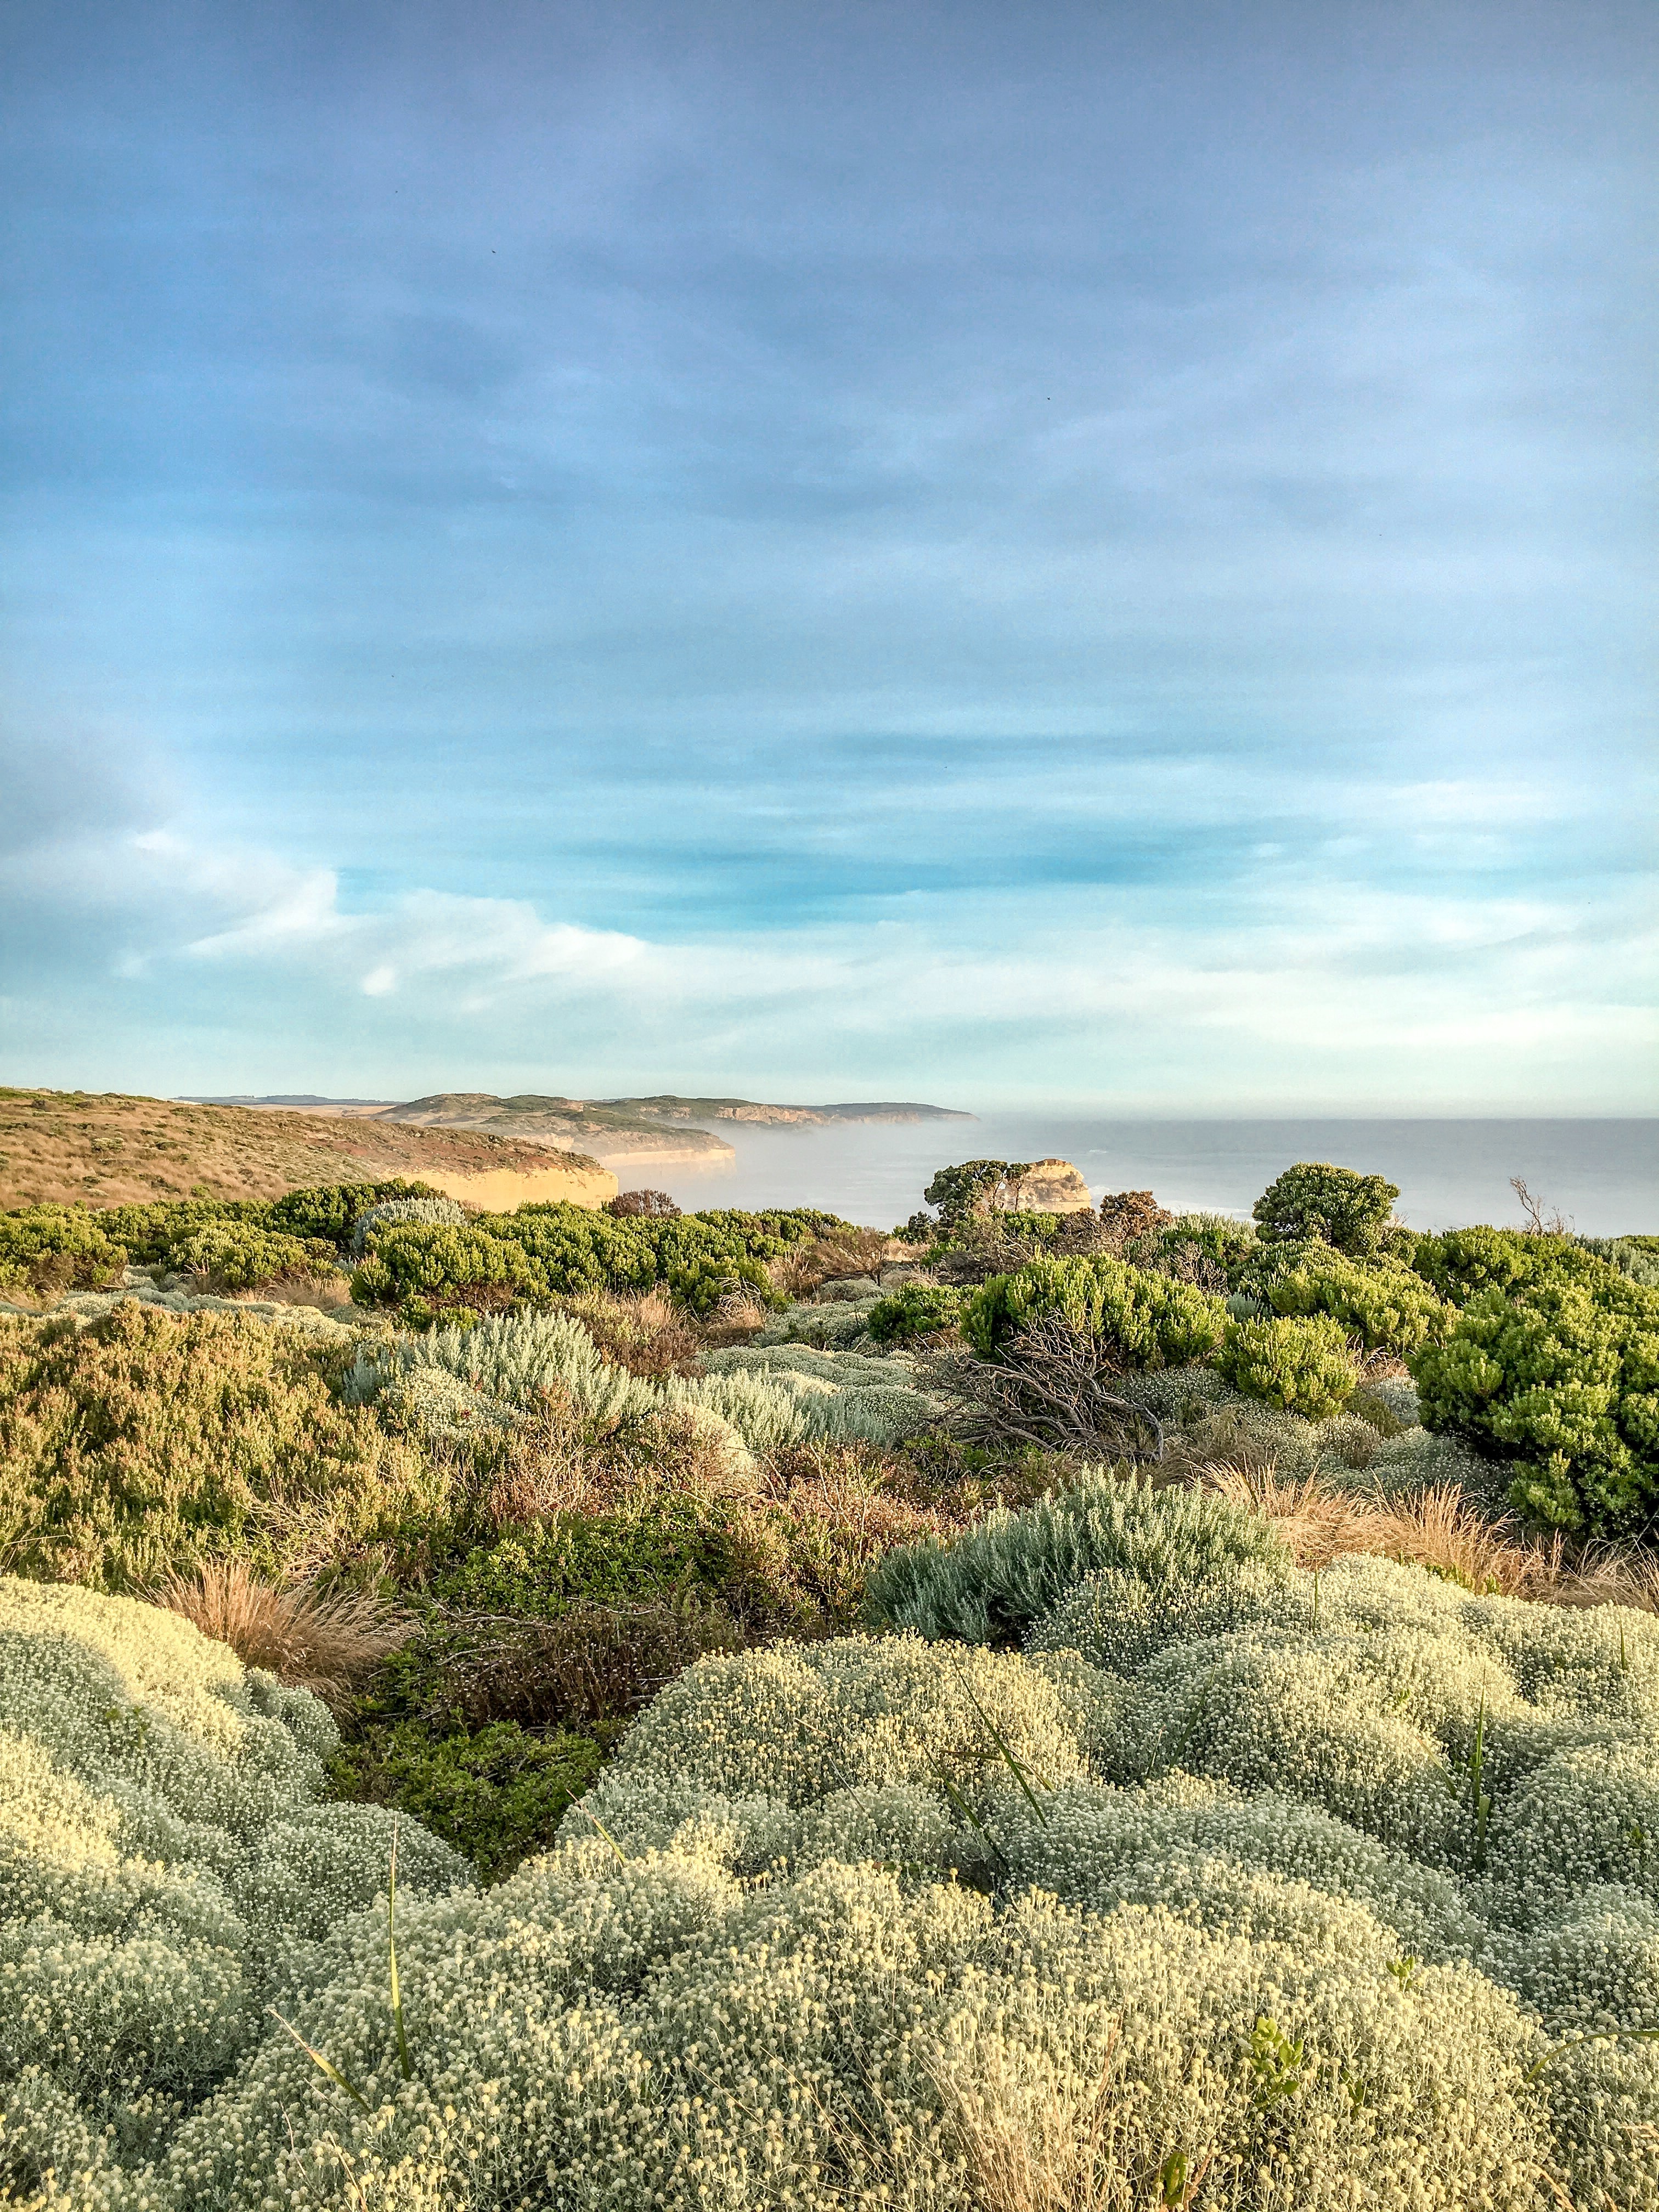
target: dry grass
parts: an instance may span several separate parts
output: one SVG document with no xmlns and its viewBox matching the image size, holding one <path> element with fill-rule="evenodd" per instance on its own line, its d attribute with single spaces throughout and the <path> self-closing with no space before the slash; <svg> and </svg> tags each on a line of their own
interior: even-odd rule
<svg viewBox="0 0 1659 2212">
<path fill-rule="evenodd" d="M 654 1290 L 628 1297 L 599 1291 L 560 1301 L 560 1308 L 581 1322 L 605 1357 L 637 1375 L 655 1379 L 670 1375 L 688 1376 L 695 1372 L 697 1357 L 706 1342 L 691 1319 L 661 1291 Z"/>
<path fill-rule="evenodd" d="M 1474 1591 L 1577 1606 L 1615 1603 L 1659 1613 L 1659 1561 L 1610 1549 L 1570 1551 L 1559 1533 L 1547 1540 L 1529 1537 L 1512 1521 L 1488 1521 L 1454 1485 L 1437 1486 L 1409 1497 L 1389 1500 L 1325 1487 L 1317 1478 L 1283 1481 L 1273 1469 L 1213 1463 L 1200 1471 L 1205 1483 L 1239 1502 L 1255 1506 L 1273 1522 L 1303 1568 L 1319 1568 L 1346 1553 L 1380 1556 L 1429 1568 Z"/>
<path fill-rule="evenodd" d="M 546 1147 L 466 1128 L 434 1128 L 289 1111 L 201 1104 L 117 1094 L 69 1093 L 0 1087 L 0 1207 L 82 1200 L 94 1207 L 197 1195 L 270 1199 L 297 1187 L 436 1172 L 477 1176 L 505 1170 L 544 1174 L 550 1164 Z"/>
<path fill-rule="evenodd" d="M 228 1644 L 247 1665 L 262 1668 L 331 1703 L 346 1698 L 379 1661 L 408 1639 L 415 1626 L 408 1616 L 381 1601 L 358 1591 L 322 1591 L 311 1581 L 280 1587 L 258 1581 L 240 1559 L 209 1565 L 192 1577 L 168 1577 L 149 1593 L 151 1601 L 191 1620 L 206 1635 Z"/>
<path fill-rule="evenodd" d="M 883 1231 L 850 1227 L 830 1236 L 812 1238 L 767 1263 L 766 1271 L 775 1287 L 793 1299 L 809 1299 L 823 1283 L 836 1279 L 873 1275 L 888 1256 L 892 1240 Z"/>
<path fill-rule="evenodd" d="M 989 2039 L 974 2049 L 970 2063 L 935 2053 L 929 2071 L 965 2162 L 975 2212 L 1132 2212 L 1132 2207 L 1158 2203 L 1186 2211 L 1195 2201 L 1209 2160 L 1190 2161 L 1175 2152 L 1153 2172 L 1152 2160 L 1132 2148 L 1115 2082 L 1109 2048 L 1104 2066 L 1094 2081 L 1061 2081 L 1031 2053 L 1014 2054 Z"/>
</svg>

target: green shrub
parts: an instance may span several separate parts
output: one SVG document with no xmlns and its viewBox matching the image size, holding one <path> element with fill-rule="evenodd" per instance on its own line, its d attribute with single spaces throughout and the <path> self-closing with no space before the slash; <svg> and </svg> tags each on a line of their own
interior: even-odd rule
<svg viewBox="0 0 1659 2212">
<path fill-rule="evenodd" d="M 1224 1377 L 1245 1395 L 1316 1421 L 1339 1411 L 1352 1395 L 1358 1381 L 1358 1367 L 1341 1324 L 1324 1316 L 1230 1321 L 1217 1364 Z"/>
<path fill-rule="evenodd" d="M 1329 1164 L 1298 1163 L 1281 1174 L 1256 1202 L 1252 1211 L 1261 1238 L 1267 1241 L 1320 1241 L 1353 1256 L 1376 1250 L 1399 1189 L 1380 1176 L 1366 1176 Z"/>
<path fill-rule="evenodd" d="M 1048 1315 L 1059 1315 L 1073 1328 L 1102 1340 L 1119 1365 L 1133 1370 L 1180 1364 L 1205 1357 L 1221 1342 L 1227 1316 L 1218 1300 L 1166 1277 L 1148 1273 L 1103 1255 L 1036 1259 L 1012 1273 L 992 1278 L 965 1300 L 961 1310 L 962 1333 L 981 1357 L 994 1358 L 1008 1338 Z"/>
<path fill-rule="evenodd" d="M 599 1291 L 644 1291 L 662 1285 L 696 1312 L 708 1314 L 732 1289 L 744 1289 L 768 1304 L 775 1298 L 763 1263 L 835 1224 L 835 1218 L 808 1208 L 764 1214 L 722 1210 L 686 1216 L 623 1218 L 562 1202 L 522 1206 L 511 1215 L 480 1217 L 464 1228 L 395 1222 L 376 1234 L 373 1249 L 354 1277 L 353 1296 L 361 1303 L 397 1307 L 411 1327 L 425 1326 L 447 1309 L 477 1301 L 478 1292 L 492 1294 L 496 1303 L 520 1297 L 545 1300 Z"/>
<path fill-rule="evenodd" d="M 1493 1289 L 1508 1292 L 1548 1276 L 1593 1284 L 1601 1278 L 1607 1265 L 1575 1237 L 1474 1226 L 1419 1239 L 1413 1266 L 1449 1303 L 1460 1307 L 1479 1293 Z"/>
<path fill-rule="evenodd" d="M 1155 1581 L 1197 1579 L 1224 1565 L 1249 1563 L 1287 1573 L 1291 1559 L 1280 1540 L 1262 1516 L 1215 1493 L 1181 1488 L 1157 1490 L 1139 1480 L 1094 1473 L 1073 1488 L 1050 1494 L 1022 1512 L 994 1511 L 951 1542 L 933 1540 L 891 1552 L 874 1567 L 866 1588 L 866 1612 L 875 1624 L 973 1643 L 1015 1643 L 1074 1586 L 1102 1570 L 1115 1569 Z"/>
<path fill-rule="evenodd" d="M 1238 1271 L 1255 1250 L 1258 1240 L 1255 1226 L 1220 1214 L 1200 1212 L 1178 1215 L 1158 1232 L 1158 1249 L 1167 1255 L 1185 1246 L 1195 1246 L 1204 1256 L 1225 1270 L 1231 1285 Z"/>
<path fill-rule="evenodd" d="M 1513 1505 L 1547 1525 L 1605 1537 L 1646 1536 L 1659 1516 L 1659 1291 L 1641 1286 L 1594 1255 L 1571 1249 L 1458 1256 L 1467 1278 L 1476 1264 L 1511 1265 L 1506 1288 L 1495 1284 L 1467 1295 L 1446 1341 L 1425 1346 L 1411 1361 L 1425 1425 L 1463 1437 L 1510 1466 Z"/>
<path fill-rule="evenodd" d="M 175 1267 L 200 1275 L 221 1291 L 247 1290 L 281 1277 L 313 1276 L 336 1269 L 339 1256 L 332 1243 L 322 1239 L 304 1239 L 261 1228 L 249 1222 L 223 1221 L 201 1225 L 173 1248 L 169 1258 Z"/>
<path fill-rule="evenodd" d="M 717 1589 L 731 1568 L 730 1510 L 720 1504 L 670 1492 L 645 1497 L 611 1512 L 565 1512 L 532 1522 L 471 1552 L 455 1566 L 434 1579 L 431 1594 L 440 1602 L 470 1613 L 550 1620 L 576 1602 L 592 1602 L 613 1607 L 634 1606 L 672 1592 L 695 1580 Z"/>
<path fill-rule="evenodd" d="M 985 1158 L 943 1168 L 935 1174 L 924 1192 L 924 1203 L 937 1209 L 939 1227 L 947 1237 L 975 1216 L 1005 1206 L 1033 1164 Z"/>
<path fill-rule="evenodd" d="M 871 1309 L 867 1326 L 872 1340 L 884 1346 L 902 1345 L 920 1338 L 955 1328 L 962 1304 L 962 1292 L 953 1287 L 909 1283 L 902 1285 Z"/>
<path fill-rule="evenodd" d="M 268 1205 L 265 1224 L 273 1231 L 303 1238 L 323 1238 L 341 1248 L 349 1243 L 363 1216 L 383 1206 L 415 1200 L 439 1201 L 442 1195 L 425 1182 L 395 1177 L 378 1182 L 332 1184 L 294 1190 Z"/>
<path fill-rule="evenodd" d="M 75 1206 L 34 1206 L 0 1214 L 0 1297 L 17 1292 L 41 1300 L 71 1289 L 94 1288 L 118 1279 L 130 1256 L 123 1244 L 109 1234 L 102 1218 Z"/>
<path fill-rule="evenodd" d="M 1295 1262 L 1266 1276 L 1262 1288 L 1275 1313 L 1292 1316 L 1328 1316 L 1350 1336 L 1358 1337 L 1366 1351 L 1383 1350 L 1402 1358 L 1445 1334 L 1455 1316 L 1453 1310 L 1413 1269 L 1383 1257 L 1358 1263 L 1325 1246 L 1299 1247 Z"/>
<path fill-rule="evenodd" d="M 447 1483 L 410 1444 L 386 1435 L 369 1410 L 340 1405 L 329 1389 L 325 1366 L 293 1334 L 234 1316 L 161 1312 L 130 1302 L 82 1329 L 70 1321 L 0 1320 L 0 1545 L 9 1565 L 27 1574 L 112 1589 L 139 1588 L 167 1571 L 188 1573 L 212 1557 L 244 1556 L 264 1572 L 313 1567 L 400 1539 L 447 1511 Z"/>
<path fill-rule="evenodd" d="M 550 1847 L 559 1822 L 573 1801 L 592 1786 L 602 1756 L 592 1737 L 561 1729 L 549 1735 L 532 1735 L 514 1722 L 502 1719 L 474 1732 L 434 1737 L 417 1722 L 397 1723 L 344 1747 L 331 1764 L 329 1776 L 338 1795 L 398 1809 L 463 1853 L 487 1882 L 508 1875 L 528 1855 Z"/>
</svg>

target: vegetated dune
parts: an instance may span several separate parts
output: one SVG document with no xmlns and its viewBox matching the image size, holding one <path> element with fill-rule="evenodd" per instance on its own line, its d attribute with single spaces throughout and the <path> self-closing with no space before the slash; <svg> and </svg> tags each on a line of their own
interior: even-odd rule
<svg viewBox="0 0 1659 2212">
<path fill-rule="evenodd" d="M 477 1129 L 414 1127 L 374 1119 L 340 1119 L 306 1111 L 275 1111 L 121 1095 L 0 1088 L 0 1206 L 76 1200 L 100 1206 L 195 1194 L 226 1198 L 273 1198 L 297 1187 L 404 1176 L 428 1182 L 447 1194 L 501 1212 L 529 1200 L 561 1199 L 585 1206 L 601 1206 L 617 1191 L 617 1177 L 591 1156 L 575 1152 L 550 1159 L 548 1146 Z"/>
</svg>

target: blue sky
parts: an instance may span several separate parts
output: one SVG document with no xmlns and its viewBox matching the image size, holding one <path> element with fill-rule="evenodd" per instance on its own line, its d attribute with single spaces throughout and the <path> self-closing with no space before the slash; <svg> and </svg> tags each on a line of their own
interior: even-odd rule
<svg viewBox="0 0 1659 2212">
<path fill-rule="evenodd" d="M 1653 1109 L 1654 38 L 1646 6 L 1488 4 L 788 5 L 62 4 L 11 10 L 0 33 L 9 238 L 0 281 L 4 484 L 0 510 L 0 1022 L 9 1079 L 155 1090 L 737 1089 L 757 1095 L 1100 1102 L 1118 1109 L 1632 1112 Z"/>
</svg>

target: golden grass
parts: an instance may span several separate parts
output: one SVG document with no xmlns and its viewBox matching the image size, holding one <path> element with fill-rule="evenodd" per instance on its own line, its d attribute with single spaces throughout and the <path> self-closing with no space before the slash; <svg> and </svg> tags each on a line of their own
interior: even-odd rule
<svg viewBox="0 0 1659 2212">
<path fill-rule="evenodd" d="M 407 1639 L 415 1626 L 408 1616 L 381 1601 L 358 1591 L 322 1591 L 311 1581 L 279 1587 L 257 1580 L 242 1560 L 210 1564 L 191 1577 L 169 1576 L 149 1593 L 152 1602 L 190 1619 L 205 1634 L 230 1646 L 245 1662 L 331 1701 L 343 1698 L 380 1660 Z"/>
<path fill-rule="evenodd" d="M 1611 1603 L 1659 1613 L 1659 1561 L 1609 1548 L 1570 1551 L 1559 1533 L 1548 1540 L 1530 1537 L 1510 1521 L 1490 1522 L 1450 1483 L 1395 1500 L 1326 1487 L 1317 1478 L 1282 1480 L 1273 1469 L 1212 1463 L 1200 1472 L 1204 1484 L 1262 1512 L 1278 1528 L 1301 1567 L 1318 1569 L 1342 1554 L 1368 1554 L 1425 1566 L 1474 1591 L 1580 1607 Z"/>
<path fill-rule="evenodd" d="M 297 1187 L 435 1173 L 477 1177 L 508 1169 L 523 1175 L 544 1172 L 562 1156 L 532 1144 L 471 1129 L 434 1128 L 289 1111 L 202 1104 L 125 1095 L 47 1091 L 0 1086 L 0 1207 L 81 1200 L 94 1207 L 198 1195 L 270 1199 Z"/>
</svg>

